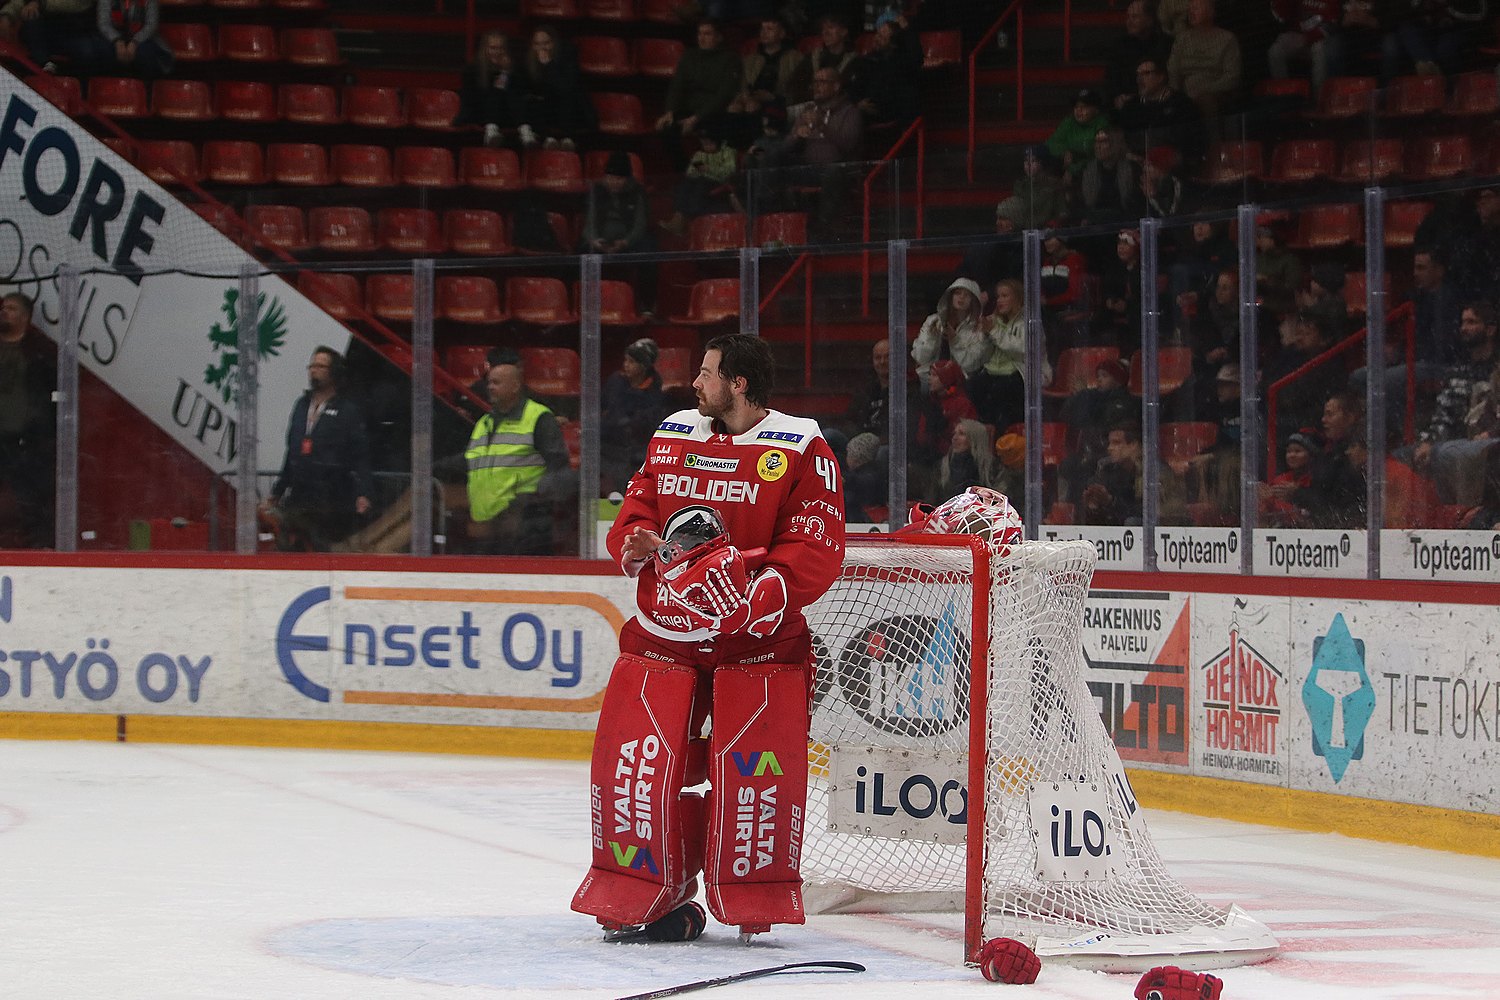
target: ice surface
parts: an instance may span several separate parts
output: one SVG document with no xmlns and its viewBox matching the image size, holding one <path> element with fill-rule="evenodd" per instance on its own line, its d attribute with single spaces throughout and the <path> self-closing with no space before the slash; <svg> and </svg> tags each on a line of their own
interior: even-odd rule
<svg viewBox="0 0 1500 1000">
<path fill-rule="evenodd" d="M 889 1000 L 1013 996 L 1036 1000 L 1130 1000 L 1136 978 L 1048 966 L 1030 989 L 995 986 L 961 965 L 961 919 L 955 915 L 814 916 L 804 928 L 780 928 L 747 947 L 716 923 L 692 945 L 605 944 L 589 918 L 569 912 L 568 901 L 587 863 L 587 783 L 584 763 L 443 756 L 130 744 L 0 741 L 0 996 L 8 1000 L 153 1000 L 612 997 L 798 960 L 853 960 L 868 966 L 867 973 L 775 977 L 702 994 L 723 997 Z M 1238 902 L 1277 932 L 1285 951 L 1264 966 L 1223 971 L 1225 1000 L 1413 1000 L 1500 998 L 1500 861 L 1155 812 L 1148 819 L 1158 848 L 1173 873 L 1213 903 Z"/>
</svg>

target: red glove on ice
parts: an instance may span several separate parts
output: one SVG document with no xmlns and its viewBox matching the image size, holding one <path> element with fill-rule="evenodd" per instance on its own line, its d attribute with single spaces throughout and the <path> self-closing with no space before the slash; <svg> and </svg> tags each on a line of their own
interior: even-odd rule
<svg viewBox="0 0 1500 1000">
<path fill-rule="evenodd" d="M 1194 972 L 1171 966 L 1153 968 L 1144 974 L 1136 987 L 1134 995 L 1137 1000 L 1219 1000 L 1224 982 L 1214 975 Z"/>
<path fill-rule="evenodd" d="M 985 942 L 979 951 L 978 960 L 981 972 L 989 981 L 1013 984 L 1033 984 L 1037 979 L 1041 966 L 1040 958 L 1022 942 L 1007 938 L 996 938 Z"/>
</svg>

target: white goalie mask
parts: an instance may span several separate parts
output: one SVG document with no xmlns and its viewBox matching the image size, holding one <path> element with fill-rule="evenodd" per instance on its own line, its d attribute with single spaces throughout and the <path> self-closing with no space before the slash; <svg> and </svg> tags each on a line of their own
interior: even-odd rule
<svg viewBox="0 0 1500 1000">
<path fill-rule="evenodd" d="M 914 520 L 910 529 L 927 533 L 968 534 L 980 537 L 992 550 L 1001 551 L 1024 540 L 1024 522 L 1005 495 L 992 489 L 975 486 L 945 501 L 919 521 Z"/>
</svg>

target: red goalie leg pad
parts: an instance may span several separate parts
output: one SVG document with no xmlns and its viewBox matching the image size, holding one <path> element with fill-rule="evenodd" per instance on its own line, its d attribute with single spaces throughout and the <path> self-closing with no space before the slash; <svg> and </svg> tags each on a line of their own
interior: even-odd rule
<svg viewBox="0 0 1500 1000">
<path fill-rule="evenodd" d="M 716 918 L 727 924 L 762 927 L 771 923 L 804 923 L 800 858 L 807 787 L 808 712 L 805 664 L 758 664 L 721 667 L 715 671 L 710 779 L 714 789 L 709 820 L 706 866 L 708 905 Z"/>
<path fill-rule="evenodd" d="M 700 829 L 703 811 L 700 803 L 685 804 L 682 792 L 697 671 L 690 667 L 651 660 L 625 653 L 618 658 L 605 693 L 593 750 L 591 780 L 592 867 L 574 897 L 572 909 L 621 925 L 645 924 L 665 914 L 695 891 L 693 880 L 701 866 L 702 834 L 692 835 L 695 856 L 689 857 L 689 840 L 684 831 L 684 811 Z"/>
</svg>

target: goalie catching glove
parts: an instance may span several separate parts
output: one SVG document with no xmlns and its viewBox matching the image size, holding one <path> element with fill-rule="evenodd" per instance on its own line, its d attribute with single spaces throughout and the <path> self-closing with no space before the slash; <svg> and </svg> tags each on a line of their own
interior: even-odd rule
<svg viewBox="0 0 1500 1000">
<path fill-rule="evenodd" d="M 765 638 L 781 624 L 787 607 L 786 583 L 775 569 L 767 568 L 750 578 L 743 553 L 730 543 L 717 512 L 707 507 L 681 510 L 667 526 L 665 540 L 656 553 L 661 564 L 660 579 L 672 603 L 688 612 L 698 626 L 729 634 L 744 631 L 758 638 Z"/>
</svg>

